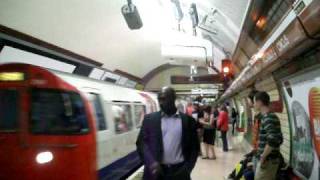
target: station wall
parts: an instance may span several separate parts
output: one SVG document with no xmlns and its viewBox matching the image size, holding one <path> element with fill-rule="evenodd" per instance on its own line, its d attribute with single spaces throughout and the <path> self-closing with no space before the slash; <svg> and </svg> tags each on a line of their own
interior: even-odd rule
<svg viewBox="0 0 320 180">
<path fill-rule="evenodd" d="M 243 126 L 245 140 L 250 144 L 252 140 L 252 132 L 253 118 L 256 113 L 253 108 L 248 106 L 246 98 L 253 87 L 259 91 L 265 91 L 270 95 L 272 112 L 273 110 L 281 121 L 281 128 L 284 140 L 281 146 L 281 152 L 287 163 L 288 162 L 298 176 L 304 179 L 319 179 L 320 175 L 320 137 L 320 112 L 319 103 L 320 97 L 319 93 L 320 75 L 320 47 L 318 46 L 308 51 L 276 70 L 264 76 L 264 78 L 257 78 L 254 84 L 252 84 L 233 97 L 237 108 L 240 113 L 240 126 Z"/>
</svg>

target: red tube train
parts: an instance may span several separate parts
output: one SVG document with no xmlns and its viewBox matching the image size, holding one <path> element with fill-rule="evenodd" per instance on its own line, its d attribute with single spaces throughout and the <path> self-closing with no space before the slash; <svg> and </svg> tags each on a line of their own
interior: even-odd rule
<svg viewBox="0 0 320 180">
<path fill-rule="evenodd" d="M 1 168 L 0 179 L 64 179 L 68 180 L 73 179 L 93 179 L 96 175 L 96 140 L 94 120 L 88 102 L 75 87 L 65 82 L 50 72 L 46 70 L 30 65 L 16 64 L 0 65 L 0 128 L 0 156 Z"/>
<path fill-rule="evenodd" d="M 5 64 L 0 66 L 0 173 L 0 179 L 50 179 L 69 180 L 73 179 L 82 180 L 119 178 L 123 175 L 114 172 L 128 172 L 128 167 L 133 165 L 132 159 L 138 160 L 134 153 L 134 133 L 138 132 L 138 118 L 136 125 L 124 124 L 126 115 L 122 115 L 120 111 L 122 106 L 128 108 L 134 105 L 127 102 L 123 105 L 119 102 L 107 101 L 105 97 L 100 107 L 103 111 L 98 111 L 92 101 L 87 95 L 88 90 L 84 92 L 82 86 L 87 90 L 92 80 L 82 78 L 50 71 L 36 66 L 24 64 Z M 101 84 L 102 92 L 108 93 L 102 87 L 108 86 L 109 91 L 121 91 L 113 89 L 121 88 L 131 92 L 142 93 L 134 90 L 96 82 Z M 135 101 L 137 108 L 129 111 L 140 117 L 143 113 L 136 113 L 139 104 Z M 99 85 L 93 85 L 95 89 L 95 94 L 100 93 L 96 89 Z M 127 127 L 123 133 L 121 127 Z M 122 143 L 123 149 L 117 145 Z M 126 97 L 131 96 L 122 92 Z M 81 82 L 85 79 L 87 83 Z M 96 97 L 103 97 L 103 94 Z"/>
</svg>

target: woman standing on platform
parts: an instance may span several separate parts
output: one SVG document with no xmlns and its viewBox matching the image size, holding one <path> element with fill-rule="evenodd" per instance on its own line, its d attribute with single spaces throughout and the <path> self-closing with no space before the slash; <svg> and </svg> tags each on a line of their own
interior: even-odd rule
<svg viewBox="0 0 320 180">
<path fill-rule="evenodd" d="M 231 118 L 232 116 L 232 135 L 236 134 L 235 133 L 235 128 L 237 124 L 238 114 L 238 113 L 234 107 L 232 107 Z"/>
<path fill-rule="evenodd" d="M 207 106 L 204 110 L 204 114 L 203 118 L 200 119 L 200 123 L 202 124 L 204 130 L 203 137 L 203 141 L 204 151 L 203 159 L 216 159 L 216 157 L 214 147 L 215 138 L 216 130 L 214 125 L 214 123 L 215 125 L 213 116 L 211 116 L 211 106 Z M 209 150 L 211 150 L 212 157 L 209 156 Z"/>
<path fill-rule="evenodd" d="M 219 128 L 221 132 L 221 136 L 223 144 L 223 151 L 226 152 L 228 151 L 228 147 L 227 134 L 229 128 L 228 127 L 229 118 L 227 109 L 225 105 L 221 105 L 219 108 L 218 126 L 218 130 Z"/>
</svg>

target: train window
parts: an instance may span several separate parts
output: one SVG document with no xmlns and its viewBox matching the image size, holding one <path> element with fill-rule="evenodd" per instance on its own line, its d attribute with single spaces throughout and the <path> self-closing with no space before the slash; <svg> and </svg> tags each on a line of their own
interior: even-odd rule
<svg viewBox="0 0 320 180">
<path fill-rule="evenodd" d="M 18 117 L 19 113 L 18 109 L 18 92 L 15 90 L 0 90 L 0 132 L 8 132 L 15 131 L 17 128 Z"/>
<path fill-rule="evenodd" d="M 131 109 L 130 105 L 115 104 L 113 105 L 112 106 L 113 116 L 114 120 L 115 128 L 116 133 L 119 134 L 126 132 L 132 129 L 133 124 L 131 114 Z"/>
<path fill-rule="evenodd" d="M 103 110 L 100 97 L 98 94 L 91 93 L 87 93 L 89 94 L 86 94 L 91 103 L 94 108 L 94 111 L 97 123 L 97 129 L 100 131 L 106 130 L 107 128 L 107 126 L 104 113 Z"/>
<path fill-rule="evenodd" d="M 141 127 L 144 116 L 146 113 L 146 107 L 143 105 L 135 105 L 134 108 L 134 113 L 136 126 L 137 128 Z"/>
<path fill-rule="evenodd" d="M 37 134 L 83 134 L 89 131 L 87 118 L 86 116 L 84 104 L 80 95 L 76 93 L 72 92 L 62 92 L 57 90 L 39 89 L 33 89 L 31 97 L 31 125 L 30 123 L 31 132 Z"/>
</svg>

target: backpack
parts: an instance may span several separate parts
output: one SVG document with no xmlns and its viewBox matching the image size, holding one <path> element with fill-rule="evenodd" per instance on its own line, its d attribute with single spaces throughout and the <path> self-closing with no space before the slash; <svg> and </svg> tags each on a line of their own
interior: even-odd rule
<svg viewBox="0 0 320 180">
<path fill-rule="evenodd" d="M 294 173 L 292 167 L 291 167 L 285 162 L 283 157 L 281 153 L 279 153 L 280 163 L 277 173 L 277 177 L 276 180 L 290 180 L 294 179 L 298 180 L 301 179 L 297 177 Z"/>
</svg>

